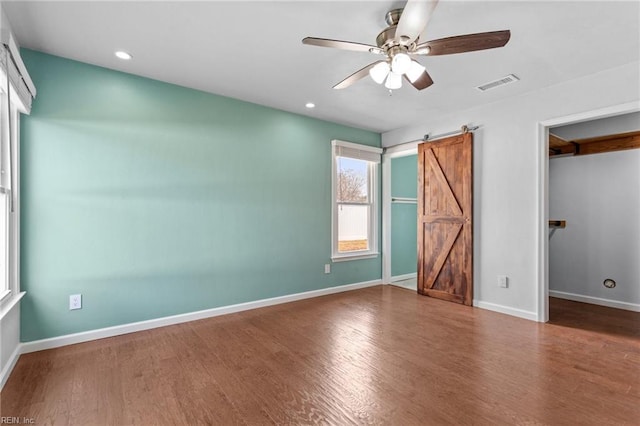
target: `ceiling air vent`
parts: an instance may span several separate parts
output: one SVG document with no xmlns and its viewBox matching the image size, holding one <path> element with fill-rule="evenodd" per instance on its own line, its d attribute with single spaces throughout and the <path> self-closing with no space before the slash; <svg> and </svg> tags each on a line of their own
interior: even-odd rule
<svg viewBox="0 0 640 426">
<path fill-rule="evenodd" d="M 519 78 L 513 74 L 507 76 L 494 81 L 492 81 L 476 87 L 476 88 L 482 92 L 485 92 L 491 89 L 510 83 L 514 82 L 519 81 Z"/>
</svg>

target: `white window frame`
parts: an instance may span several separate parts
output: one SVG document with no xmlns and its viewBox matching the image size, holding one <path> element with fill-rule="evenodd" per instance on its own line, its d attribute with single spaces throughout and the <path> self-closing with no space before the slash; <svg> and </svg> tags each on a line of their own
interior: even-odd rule
<svg viewBox="0 0 640 426">
<path fill-rule="evenodd" d="M 0 33 L 0 104 L 0 115 L 2 122 L 0 137 L 2 149 L 0 156 L 0 165 L 5 170 L 5 174 L 0 176 L 0 185 L 5 193 L 9 196 L 7 226 L 8 234 L 6 240 L 2 242 L 7 250 L 7 263 L 6 272 L 8 277 L 7 284 L 0 287 L 0 321 L 15 306 L 25 294 L 20 287 L 20 184 L 19 180 L 20 148 L 20 113 L 30 114 L 33 99 L 36 95 L 36 89 L 20 56 L 19 49 L 2 6 L 0 4 L 0 18 L 2 29 Z"/>
<path fill-rule="evenodd" d="M 20 116 L 17 106 L 13 103 L 9 105 L 11 125 L 11 136 L 7 143 L 9 136 L 9 124 L 6 109 L 7 105 L 6 94 L 0 91 L 0 119 L 1 123 L 0 130 L 1 146 L 0 153 L 0 169 L 5 170 L 11 174 L 1 178 L 0 187 L 9 199 L 7 210 L 7 226 L 6 259 L 2 260 L 7 264 L 5 272 L 6 276 L 6 288 L 0 287 L 0 305 L 4 306 L 10 300 L 14 300 L 11 296 L 20 294 L 19 277 L 19 196 L 19 143 L 19 121 Z M 12 157 L 10 168 L 9 153 Z"/>
<path fill-rule="evenodd" d="M 0 259 L 0 272 L 3 276 L 0 279 L 0 302 L 9 297 L 13 292 L 11 280 L 12 272 L 12 258 L 11 254 L 12 248 L 10 208 L 10 198 L 12 195 L 10 190 L 0 187 L 0 196 L 6 197 L 8 203 L 4 206 L 0 205 L 0 210 L 4 210 L 0 216 L 0 217 L 5 219 L 5 221 L 0 220 L 0 227 L 5 229 L 0 235 L 6 237 L 6 242 L 0 239 L 0 243 L 6 247 L 0 248 L 0 252 L 2 255 L 2 259 Z"/>
<path fill-rule="evenodd" d="M 378 244 L 379 212 L 380 206 L 378 196 L 379 192 L 380 168 L 380 159 L 382 152 L 381 148 L 373 147 L 345 141 L 337 140 L 332 140 L 332 219 L 331 223 L 332 235 L 332 243 L 331 258 L 332 262 L 338 262 L 363 259 L 374 258 L 379 256 Z M 338 247 L 338 219 L 338 208 L 339 204 L 337 199 L 338 171 L 338 151 L 339 147 L 343 147 L 362 152 L 366 155 L 374 154 L 378 156 L 379 160 L 375 162 L 355 156 L 345 155 L 345 157 L 369 161 L 368 174 L 369 188 L 368 237 L 369 249 L 350 252 L 339 252 Z"/>
</svg>

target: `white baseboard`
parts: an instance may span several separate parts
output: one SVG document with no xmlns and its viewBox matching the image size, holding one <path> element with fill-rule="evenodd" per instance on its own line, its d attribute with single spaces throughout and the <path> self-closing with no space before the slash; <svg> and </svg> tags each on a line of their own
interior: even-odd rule
<svg viewBox="0 0 640 426">
<path fill-rule="evenodd" d="M 411 273 L 409 274 L 408 274 L 393 276 L 390 278 L 390 282 L 396 282 L 411 279 L 417 278 L 417 273 Z"/>
<path fill-rule="evenodd" d="M 5 366 L 0 373 L 0 391 L 2 390 L 11 373 L 17 362 L 21 353 L 21 345 L 17 345 L 14 351 L 11 355 L 8 361 Z"/>
<path fill-rule="evenodd" d="M 536 312 L 527 311 L 520 309 L 505 306 L 483 301 L 475 300 L 473 302 L 473 306 L 480 308 L 489 310 L 525 319 L 533 321 L 537 321 L 538 320 Z"/>
<path fill-rule="evenodd" d="M 636 312 L 640 312 L 640 304 L 637 304 L 601 298 L 570 293 L 552 290 L 549 290 L 549 296 L 580 302 L 593 304 L 608 307 L 632 311 Z"/>
<path fill-rule="evenodd" d="M 60 347 L 110 337 L 182 323 L 207 318 L 295 301 L 374 286 L 382 284 L 382 280 L 374 280 L 364 282 L 332 287 L 254 301 L 193 312 L 121 325 L 61 336 L 34 341 L 21 344 L 21 353 L 27 353 Z"/>
</svg>

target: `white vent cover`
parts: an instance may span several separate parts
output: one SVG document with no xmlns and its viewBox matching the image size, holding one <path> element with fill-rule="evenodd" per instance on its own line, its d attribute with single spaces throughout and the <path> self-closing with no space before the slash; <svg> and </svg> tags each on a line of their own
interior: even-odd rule
<svg viewBox="0 0 640 426">
<path fill-rule="evenodd" d="M 519 81 L 519 78 L 513 74 L 504 77 L 481 85 L 476 87 L 476 88 L 482 92 L 484 92 L 497 87 L 510 83 L 514 82 Z"/>
</svg>

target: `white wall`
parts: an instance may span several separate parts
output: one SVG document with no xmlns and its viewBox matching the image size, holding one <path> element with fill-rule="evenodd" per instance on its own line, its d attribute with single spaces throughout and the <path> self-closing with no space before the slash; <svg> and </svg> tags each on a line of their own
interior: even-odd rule
<svg viewBox="0 0 640 426">
<path fill-rule="evenodd" d="M 474 300 L 478 306 L 532 319 L 537 319 L 539 270 L 539 191 L 541 154 L 538 139 L 538 125 L 542 121 L 640 100 L 640 61 L 625 65 L 481 107 L 460 110 L 451 114 L 430 116 L 421 123 L 382 134 L 382 145 L 386 147 L 421 138 L 426 133 L 436 134 L 458 129 L 462 124 L 481 125 L 474 135 Z M 509 288 L 498 288 L 497 276 L 503 274 L 509 276 Z M 510 90 L 508 85 L 494 90 Z"/>
<path fill-rule="evenodd" d="M 640 112 L 625 114 L 616 116 L 593 120 L 586 122 L 561 126 L 552 128 L 548 131 L 566 140 L 575 140 L 624 133 L 640 130 Z"/>
<path fill-rule="evenodd" d="M 555 158 L 549 161 L 549 214 L 551 219 L 567 220 L 567 228 L 555 230 L 549 241 L 549 289 L 553 296 L 553 291 L 588 297 L 582 300 L 606 305 L 611 300 L 635 305 L 640 311 L 640 149 L 574 157 Z M 605 278 L 615 279 L 617 286 L 610 290 L 602 285 Z"/>
</svg>

